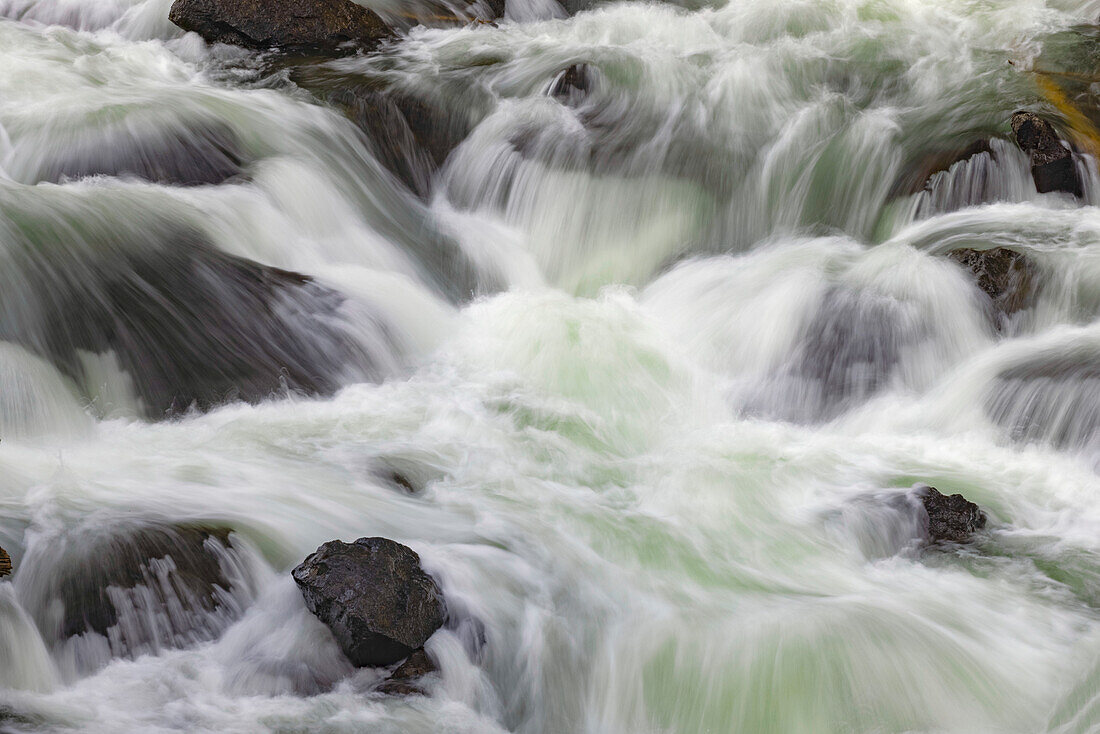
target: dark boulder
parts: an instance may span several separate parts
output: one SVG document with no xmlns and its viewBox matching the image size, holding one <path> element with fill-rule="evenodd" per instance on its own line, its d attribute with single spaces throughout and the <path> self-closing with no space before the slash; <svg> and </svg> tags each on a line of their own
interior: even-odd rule
<svg viewBox="0 0 1100 734">
<path fill-rule="evenodd" d="M 423 648 L 415 651 L 382 682 L 375 690 L 386 695 L 422 695 L 426 692 L 416 684 L 421 678 L 439 669 Z"/>
<path fill-rule="evenodd" d="M 351 662 L 358 667 L 391 665 L 411 655 L 444 623 L 444 607 L 441 592 L 432 578 L 421 569 L 419 556 L 409 548 L 390 540 L 376 537 L 359 539 L 352 544 L 333 541 L 324 544 L 293 571 L 293 576 L 302 593 L 308 608 L 331 629 L 338 643 Z"/>
<path fill-rule="evenodd" d="M 1082 197 L 1082 184 L 1077 174 L 1075 162 L 1072 152 L 1061 140 L 1050 123 L 1031 112 L 1021 111 L 1014 114 L 1011 121 L 1011 126 L 1019 147 L 1029 154 L 1033 178 L 1039 193 L 1058 192 L 1070 193 L 1078 197 Z"/>
<path fill-rule="evenodd" d="M 199 121 L 141 125 L 139 121 L 128 121 L 124 124 L 106 126 L 77 141 L 73 148 L 53 156 L 42 163 L 35 180 L 59 183 L 67 179 L 77 179 L 97 175 L 138 178 L 156 183 L 187 186 L 218 184 L 241 174 L 244 157 L 239 141 L 232 129 L 220 122 Z"/>
<path fill-rule="evenodd" d="M 0 548 L 0 577 L 9 576 L 12 572 L 12 563 L 9 554 L 2 548 Z"/>
<path fill-rule="evenodd" d="M 987 518 L 977 505 L 968 501 L 960 494 L 945 496 L 933 487 L 925 487 L 920 492 L 921 501 L 928 518 L 928 536 L 933 543 L 948 542 L 962 543 L 967 542 L 975 531 L 984 527 Z"/>
<path fill-rule="evenodd" d="M 283 0 L 278 3 L 269 3 L 262 0 L 174 0 L 168 18 L 182 29 L 195 32 L 211 43 L 227 43 L 260 50 L 271 48 L 334 51 L 345 45 L 375 46 L 378 42 L 391 36 L 392 32 L 375 12 L 348 0 Z"/>
<path fill-rule="evenodd" d="M 995 310 L 1009 316 L 1032 305 L 1039 285 L 1038 269 L 1032 260 L 1022 253 L 1008 248 L 999 247 L 986 250 L 963 248 L 950 251 L 947 256 L 964 267 L 972 273 L 978 286 L 989 298 Z"/>
<path fill-rule="evenodd" d="M 95 634 L 105 636 L 111 656 L 133 657 L 168 647 L 180 647 L 215 638 L 241 610 L 243 600 L 251 597 L 250 583 L 240 551 L 228 527 L 153 523 L 125 526 L 104 525 L 73 529 L 59 536 L 44 537 L 31 546 L 22 564 L 20 579 L 22 600 L 47 642 L 55 647 L 76 636 Z M 106 661 L 95 656 L 78 662 L 83 667 L 95 667 Z"/>
</svg>

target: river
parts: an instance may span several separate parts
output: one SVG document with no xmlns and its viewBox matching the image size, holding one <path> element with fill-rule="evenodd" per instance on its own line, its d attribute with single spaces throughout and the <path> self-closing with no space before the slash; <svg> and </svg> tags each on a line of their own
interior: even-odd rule
<svg viewBox="0 0 1100 734">
<path fill-rule="evenodd" d="M 1092 156 L 1079 156 L 1083 196 L 1038 193 L 1007 123 L 1017 108 L 1056 112 L 1036 71 L 1088 45 L 1096 0 L 751 0 L 603 3 L 569 15 L 551 1 L 511 0 L 501 23 L 402 27 L 399 39 L 368 55 L 293 62 L 205 42 L 168 23 L 169 0 L 0 0 L 0 539 L 17 571 L 0 585 L 0 731 L 101 732 L 685 733 L 694 732 L 1100 732 L 1100 189 Z M 235 531 L 242 584 L 194 636 L 163 636 L 123 655 L 107 640 L 63 640 L 42 626 L 52 574 L 122 525 L 149 522 L 218 524 Z M 288 571 L 325 540 L 388 536 L 415 549 L 443 589 L 456 620 L 428 643 L 441 668 L 425 697 L 372 695 L 376 671 L 354 671 L 304 605 Z M 412 189 L 384 166 L 367 135 L 313 92 L 352 78 L 434 98 L 467 126 L 460 143 Z M 220 141 L 229 135 L 243 174 L 200 187 L 71 173 L 117 154 L 122 140 Z M 944 255 L 957 247 L 1024 252 L 1041 276 L 1027 307 L 997 320 L 970 273 Z M 990 520 L 972 545 L 923 548 L 906 500 L 923 483 L 967 496 Z M 932 151 L 994 136 L 992 147 L 909 191 L 894 184 Z M 586 63 L 587 89 L 547 94 L 565 68 Z M 160 614 L 131 598 L 134 616 Z"/>
</svg>

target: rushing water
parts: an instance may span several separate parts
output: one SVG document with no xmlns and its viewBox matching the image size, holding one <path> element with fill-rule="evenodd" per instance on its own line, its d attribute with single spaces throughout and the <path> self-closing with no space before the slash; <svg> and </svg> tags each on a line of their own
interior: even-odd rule
<svg viewBox="0 0 1100 734">
<path fill-rule="evenodd" d="M 1036 193 L 1024 154 L 1004 139 L 1014 109 L 1050 110 L 1032 73 L 1048 46 L 1100 12 L 1096 0 L 736 0 L 723 4 L 608 3 L 568 15 L 555 3 L 512 0 L 499 26 L 413 27 L 375 55 L 296 63 L 206 44 L 168 24 L 168 0 L 0 0 L 0 543 L 15 559 L 15 581 L 0 583 L 0 730 L 118 732 L 976 732 L 1100 732 L 1100 212 L 1094 160 L 1081 157 L 1084 198 Z M 385 535 L 414 547 L 446 593 L 453 621 L 427 645 L 442 667 L 426 697 L 386 698 L 369 692 L 383 672 L 351 669 L 326 630 L 306 609 L 288 571 L 324 540 Z M 155 591 L 122 597 L 124 637 L 58 639 L 47 598 L 58 573 L 125 525 L 157 520 L 228 525 L 239 540 L 224 560 L 236 580 L 219 612 L 187 626 L 157 615 Z M 309 94 L 334 80 L 379 82 L 438 100 L 469 132 L 416 194 L 390 173 L 349 118 Z M 169 140 L 223 152 L 228 137 L 239 147 L 219 163 L 245 171 L 218 185 L 182 186 L 78 173 Z M 995 323 L 971 275 L 943 255 L 958 247 L 1010 247 L 1029 256 L 1042 276 L 1032 306 Z M 991 520 L 971 547 L 923 550 L 906 491 L 924 482 L 979 502 Z M 895 186 L 923 157 L 993 135 L 992 150 L 958 164 L 912 195 Z M 588 63 L 591 89 L 558 97 L 547 94 L 563 69 Z M 378 9 L 395 20 L 434 10 L 390 2 Z"/>
</svg>

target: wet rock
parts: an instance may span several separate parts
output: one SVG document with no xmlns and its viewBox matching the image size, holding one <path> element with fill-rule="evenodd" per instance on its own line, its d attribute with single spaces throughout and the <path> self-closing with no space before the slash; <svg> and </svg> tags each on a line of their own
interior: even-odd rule
<svg viewBox="0 0 1100 734">
<path fill-rule="evenodd" d="M 991 420 L 1006 429 L 1011 440 L 1022 442 L 1044 441 L 1059 449 L 1095 449 L 1100 441 L 1100 349 L 1092 345 L 1080 345 L 1052 352 L 1045 352 L 1022 359 L 999 373 L 990 388 L 986 402 L 986 411 Z"/>
<path fill-rule="evenodd" d="M 428 486 L 444 477 L 444 472 L 428 461 L 409 455 L 382 455 L 372 459 L 371 474 L 381 482 L 399 491 L 410 494 L 418 494 L 426 490 Z"/>
<path fill-rule="evenodd" d="M 35 180 L 57 183 L 96 175 L 138 178 L 160 184 L 192 186 L 222 183 L 241 174 L 244 157 L 239 141 L 232 129 L 220 122 L 197 121 L 176 123 L 162 126 L 148 125 L 144 129 L 134 124 L 114 125 L 97 130 L 76 143 L 75 148 L 43 162 Z"/>
<path fill-rule="evenodd" d="M 357 539 L 353 544 L 333 541 L 324 544 L 293 571 L 293 576 L 302 593 L 308 608 L 331 629 L 338 643 L 351 662 L 358 667 L 390 665 L 408 657 L 425 643 L 444 622 L 444 606 L 440 590 L 431 577 L 421 569 L 419 556 L 409 548 L 390 540 L 378 537 Z"/>
<path fill-rule="evenodd" d="M 0 548 L 0 577 L 4 577 L 10 575 L 12 572 L 12 563 L 9 554 L 2 548 Z"/>
<path fill-rule="evenodd" d="M 484 91 L 470 87 L 467 81 L 459 79 L 437 88 L 414 88 L 396 85 L 391 79 L 377 74 L 358 73 L 330 59 L 286 56 L 267 65 L 273 79 L 283 76 L 296 86 L 307 91 L 320 103 L 338 109 L 359 128 L 368 147 L 385 167 L 417 194 L 426 196 L 434 173 L 488 111 L 492 103 Z"/>
<path fill-rule="evenodd" d="M 84 527 L 38 541 L 29 548 L 21 567 L 22 601 L 48 643 L 55 647 L 76 636 L 101 635 L 107 639 L 98 644 L 107 655 L 93 653 L 94 641 L 74 653 L 83 668 L 97 667 L 111 657 L 132 657 L 170 647 L 180 647 L 214 638 L 241 610 L 241 600 L 250 596 L 250 583 L 239 551 L 228 527 L 153 523 L 145 525 Z"/>
<path fill-rule="evenodd" d="M 827 294 L 820 308 L 807 325 L 790 372 L 807 386 L 801 403 L 814 419 L 829 419 L 851 404 L 865 400 L 884 386 L 900 359 L 904 318 L 901 305 L 895 299 L 876 294 L 834 289 Z"/>
<path fill-rule="evenodd" d="M 3 726 L 7 724 L 22 727 L 27 727 L 21 731 L 32 730 L 41 730 L 46 724 L 45 720 L 40 717 L 28 715 L 19 712 L 11 706 L 5 705 L 0 705 L 0 732 L 7 734 L 8 730 Z M 12 731 L 20 731 L 17 729 Z"/>
<path fill-rule="evenodd" d="M 392 32 L 375 12 L 348 0 L 283 0 L 276 4 L 255 0 L 174 0 L 168 18 L 182 29 L 195 32 L 211 43 L 227 43 L 260 50 L 271 48 L 333 51 L 347 45 L 372 47 L 382 40 L 390 37 Z"/>
<path fill-rule="evenodd" d="M 380 475 L 383 479 L 393 486 L 400 489 L 409 494 L 415 494 L 419 491 L 417 487 L 409 477 L 398 471 L 394 470 L 384 471 L 383 470 Z"/>
<path fill-rule="evenodd" d="M 1011 121 L 1011 126 L 1019 147 L 1029 154 L 1033 178 L 1039 193 L 1058 192 L 1070 193 L 1078 197 L 1082 197 L 1082 185 L 1077 175 L 1075 163 L 1072 152 L 1059 138 L 1052 125 L 1032 112 L 1021 111 L 1014 114 Z"/>
<path fill-rule="evenodd" d="M 418 195 L 426 197 L 430 191 L 432 175 L 469 132 L 469 126 L 463 123 L 460 117 L 448 113 L 446 108 L 409 94 L 357 86 L 338 90 L 330 94 L 326 101 L 344 112 L 364 134 L 365 142 L 382 164 Z"/>
<path fill-rule="evenodd" d="M 945 496 L 932 486 L 921 489 L 921 501 L 928 517 L 928 535 L 932 542 L 949 542 L 962 543 L 967 542 L 975 531 L 984 527 L 987 518 L 977 505 L 968 501 L 960 494 Z"/>
<path fill-rule="evenodd" d="M 439 669 L 422 647 L 415 651 L 385 680 L 374 690 L 387 695 L 424 695 L 425 691 L 415 684 L 423 677 Z"/>
<path fill-rule="evenodd" d="M 1038 269 L 1032 260 L 1022 253 L 1002 247 L 985 250 L 962 248 L 949 252 L 948 257 L 963 266 L 974 275 L 977 285 L 989 298 L 995 310 L 1007 316 L 1011 315 L 1032 305 L 1038 288 Z"/>
<path fill-rule="evenodd" d="M 365 354 L 338 312 L 344 297 L 303 275 L 266 266 L 219 251 L 199 233 L 170 222 L 84 221 L 78 209 L 73 215 L 80 221 L 70 230 L 64 216 L 19 220 L 28 236 L 0 255 L 0 339 L 16 342 L 54 363 L 60 370 L 91 391 L 99 388 L 90 375 L 89 355 L 113 355 L 148 418 L 158 418 L 195 408 L 205 409 L 234 400 L 257 402 L 279 393 L 327 394 L 335 391 L 351 366 L 368 368 L 362 376 L 369 379 L 373 358 Z"/>
<path fill-rule="evenodd" d="M 978 139 L 965 146 L 944 148 L 937 150 L 922 152 L 919 157 L 911 159 L 905 163 L 900 174 L 895 179 L 888 194 L 891 199 L 915 194 L 928 188 L 931 177 L 948 170 L 957 163 L 968 160 L 982 154 L 995 155 L 989 139 Z"/>
<path fill-rule="evenodd" d="M 548 94 L 566 104 L 574 104 L 590 90 L 594 82 L 594 74 L 587 64 L 574 64 L 558 74 L 551 85 Z"/>
</svg>

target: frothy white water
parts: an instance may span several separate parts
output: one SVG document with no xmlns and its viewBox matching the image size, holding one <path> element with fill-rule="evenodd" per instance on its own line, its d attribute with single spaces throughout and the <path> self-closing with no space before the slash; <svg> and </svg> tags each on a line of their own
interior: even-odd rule
<svg viewBox="0 0 1100 734">
<path fill-rule="evenodd" d="M 0 583 L 0 729 L 62 731 L 695 732 L 1094 731 L 1100 724 L 1095 685 L 1100 637 L 1100 401 L 1097 380 L 1100 250 L 1094 160 L 1081 156 L 1085 197 L 1036 193 L 1024 155 L 1007 140 L 1011 112 L 1044 104 L 1030 69 L 1049 35 L 1096 14 L 1095 3 L 774 0 L 699 7 L 617 2 L 561 20 L 559 8 L 511 1 L 501 27 L 415 28 L 380 55 L 304 63 L 334 85 L 381 84 L 440 103 L 470 131 L 416 196 L 374 156 L 359 130 L 278 61 L 205 45 L 167 25 L 167 2 L 0 1 L 0 542 L 16 563 L 15 583 Z M 378 535 L 409 544 L 445 590 L 450 619 L 427 645 L 441 669 L 422 683 L 430 696 L 397 699 L 372 692 L 386 670 L 354 670 L 299 595 L 287 572 L 323 541 Z M 208 609 L 171 581 L 186 561 L 179 553 L 149 559 L 139 583 L 108 590 L 120 614 L 107 634 L 60 635 L 62 571 L 133 526 L 232 528 L 236 551 L 205 540 L 227 582 Z M 151 421 L 148 403 L 172 365 L 206 366 L 184 348 L 195 343 L 211 361 L 258 355 L 291 364 L 282 388 L 260 382 L 252 399 Z M 1021 251 L 1035 266 L 1029 307 L 1000 319 L 952 249 Z M 990 521 L 971 547 L 925 549 L 913 485 L 928 483 L 981 504 Z M 988 137 L 989 147 L 906 192 L 913 171 Z M 73 336 L 85 313 L 105 314 L 115 330 L 84 341 Z M 586 64 L 588 89 L 549 95 L 572 64 Z M 146 181 L 149 173 L 212 176 L 216 182 Z M 429 4 L 391 3 L 384 13 L 428 12 Z"/>
</svg>

